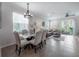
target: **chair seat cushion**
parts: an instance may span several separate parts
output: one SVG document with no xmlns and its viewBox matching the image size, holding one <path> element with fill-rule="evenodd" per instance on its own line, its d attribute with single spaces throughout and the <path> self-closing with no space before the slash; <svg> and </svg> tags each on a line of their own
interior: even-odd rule
<svg viewBox="0 0 79 59">
<path fill-rule="evenodd" d="M 34 44 L 35 43 L 35 39 L 33 39 L 29 41 L 31 42 L 29 43 Z"/>
<path fill-rule="evenodd" d="M 21 47 L 27 45 L 25 44 L 29 44 L 29 42 L 24 39 L 25 40 L 21 40 Z"/>
</svg>

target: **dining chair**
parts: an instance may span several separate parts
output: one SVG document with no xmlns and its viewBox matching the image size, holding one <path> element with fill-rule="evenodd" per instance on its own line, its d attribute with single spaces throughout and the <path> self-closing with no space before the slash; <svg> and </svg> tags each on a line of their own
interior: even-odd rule
<svg viewBox="0 0 79 59">
<path fill-rule="evenodd" d="M 42 47 L 45 43 L 46 44 L 47 37 L 46 36 L 46 32 L 47 34 L 46 30 L 43 30 L 42 41 Z"/>
<path fill-rule="evenodd" d="M 23 34 L 28 34 L 28 30 L 24 29 L 23 31 L 22 29 L 22 34 L 25 35 Z"/>
<path fill-rule="evenodd" d="M 29 43 L 25 40 L 27 39 L 23 39 L 21 40 L 19 35 L 18 32 L 14 32 L 14 34 L 16 41 L 16 51 L 18 51 L 18 55 L 20 55 L 22 48 L 24 48 L 25 45 Z"/>
<path fill-rule="evenodd" d="M 35 38 L 36 39 L 31 40 L 31 45 L 32 43 L 35 53 L 36 53 L 38 48 L 41 48 L 41 44 L 42 46 L 41 41 L 43 32 L 41 31 L 40 31 L 36 33 Z"/>
</svg>

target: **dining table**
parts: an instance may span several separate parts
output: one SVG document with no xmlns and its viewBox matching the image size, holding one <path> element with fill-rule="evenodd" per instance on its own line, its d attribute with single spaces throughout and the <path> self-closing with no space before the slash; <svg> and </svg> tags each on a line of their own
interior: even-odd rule
<svg viewBox="0 0 79 59">
<path fill-rule="evenodd" d="M 35 38 L 35 34 L 19 34 L 20 37 L 25 39 L 29 41 L 30 40 L 32 40 L 32 38 Z"/>
</svg>

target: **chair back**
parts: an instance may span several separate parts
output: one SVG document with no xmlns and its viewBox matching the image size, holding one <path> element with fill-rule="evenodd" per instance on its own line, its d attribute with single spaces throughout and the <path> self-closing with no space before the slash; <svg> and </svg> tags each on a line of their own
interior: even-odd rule
<svg viewBox="0 0 79 59">
<path fill-rule="evenodd" d="M 18 46 L 19 48 L 21 45 L 21 43 L 20 38 L 18 32 L 14 32 L 15 40 L 16 38 L 16 43 Z"/>
<path fill-rule="evenodd" d="M 43 32 L 41 31 L 40 31 L 36 33 L 35 40 L 35 45 L 39 44 L 40 43 L 41 43 L 42 36 Z"/>
<path fill-rule="evenodd" d="M 22 34 L 28 34 L 28 31 L 26 30 L 22 30 Z"/>
<path fill-rule="evenodd" d="M 42 41 L 46 40 L 46 31 L 44 30 L 43 32 Z"/>
</svg>

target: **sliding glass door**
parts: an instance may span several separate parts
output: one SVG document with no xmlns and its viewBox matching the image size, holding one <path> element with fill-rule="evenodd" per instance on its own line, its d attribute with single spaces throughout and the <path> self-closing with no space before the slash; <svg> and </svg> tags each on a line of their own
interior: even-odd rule
<svg viewBox="0 0 79 59">
<path fill-rule="evenodd" d="M 62 20 L 61 23 L 61 29 L 63 34 L 71 34 L 72 35 L 74 31 L 74 24 L 75 26 L 74 21 L 73 19 L 67 19 L 69 20 L 65 19 L 67 20 Z"/>
</svg>

